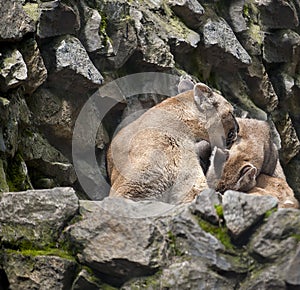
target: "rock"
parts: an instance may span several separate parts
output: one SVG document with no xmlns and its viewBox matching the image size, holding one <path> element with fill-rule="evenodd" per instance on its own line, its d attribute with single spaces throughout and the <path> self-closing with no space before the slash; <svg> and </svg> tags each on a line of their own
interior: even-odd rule
<svg viewBox="0 0 300 290">
<path fill-rule="evenodd" d="M 40 17 L 40 13 L 39 4 L 37 3 L 25 3 L 24 5 L 23 3 L 23 8 L 26 14 L 36 23 L 37 23 Z"/>
<path fill-rule="evenodd" d="M 89 91 L 94 90 L 102 84 L 103 78 L 91 61 L 85 49 L 78 39 L 69 35 L 57 38 L 51 45 L 53 48 L 54 53 L 49 51 L 47 52 L 45 57 L 47 58 L 46 65 L 49 73 L 47 86 L 54 89 L 58 87 L 63 96 L 65 96 L 67 91 L 68 95 L 77 96 L 85 96 Z"/>
<path fill-rule="evenodd" d="M 31 245 L 36 248 L 43 247 L 56 242 L 62 230 L 66 224 L 76 213 L 78 209 L 78 200 L 73 189 L 69 188 L 55 188 L 50 190 L 36 190 L 21 192 L 3 193 L 0 202 L 0 233 L 2 242 L 8 245 Z"/>
<path fill-rule="evenodd" d="M 119 284 L 130 278 L 137 276 L 149 275 L 155 271 L 164 262 L 167 244 L 163 237 L 165 229 L 160 228 L 150 218 L 138 218 L 151 211 L 145 212 L 145 208 L 139 208 L 139 204 L 144 202 L 138 203 L 123 199 L 113 199 L 109 198 L 104 202 L 80 201 L 80 213 L 82 217 L 81 221 L 69 227 L 67 231 L 71 241 L 75 247 L 81 249 L 77 255 L 80 263 L 86 265 L 95 271 L 104 274 L 107 280 Z M 163 210 L 167 210 L 171 207 L 167 205 Z M 102 231 L 103 227 L 107 230 Z M 154 203 L 160 206 L 159 203 Z"/>
<path fill-rule="evenodd" d="M 228 228 L 234 239 L 238 239 L 239 238 L 252 227 L 257 224 L 258 221 L 262 219 L 266 212 L 276 207 L 278 202 L 276 198 L 269 196 L 258 196 L 248 195 L 244 193 L 229 190 L 224 193 L 222 202 L 223 206 L 223 212 L 225 221 Z"/>
<path fill-rule="evenodd" d="M 275 29 L 296 28 L 299 24 L 299 20 L 297 14 L 297 10 L 292 0 L 284 1 L 279 0 L 273 1 L 264 0 L 258 2 L 258 7 L 260 11 L 262 24 L 270 29 Z"/>
<path fill-rule="evenodd" d="M 2 21 L 3 25 L 1 25 L 0 30 L 0 41 L 17 41 L 22 39 L 25 34 L 31 33 L 35 31 L 34 22 L 26 14 L 23 9 L 20 1 L 11 0 L 7 1 L 1 1 L 0 6 L 0 17 Z"/>
<path fill-rule="evenodd" d="M 243 283 L 239 289 L 242 290 L 255 290 L 257 289 L 272 290 L 274 289 L 283 290 L 287 289 L 286 286 L 285 282 L 281 276 L 281 274 L 276 266 L 270 266 L 272 267 L 267 267 L 262 270 L 254 275 L 252 275 Z"/>
<path fill-rule="evenodd" d="M 204 8 L 201 5 L 198 1 L 194 0 L 168 0 L 167 2 L 168 4 L 177 16 L 189 27 L 193 29 L 198 29 L 201 24 L 202 17 L 205 12 Z"/>
<path fill-rule="evenodd" d="M 0 63 L 0 86 L 1 90 L 6 91 L 11 88 L 18 86 L 24 82 L 27 78 L 27 68 L 23 58 L 22 55 L 19 50 L 15 49 L 7 49 L 9 50 L 4 50 L 4 52 L 2 52 L 2 60 Z"/>
<path fill-rule="evenodd" d="M 229 280 L 208 269 L 206 265 L 199 260 L 192 259 L 188 261 L 176 261 L 168 267 L 163 269 L 161 274 L 157 275 L 147 278 L 142 278 L 130 281 L 120 288 L 123 290 L 138 289 L 197 289 L 201 290 L 212 289 L 234 289 L 235 284 Z"/>
<path fill-rule="evenodd" d="M 219 271 L 243 273 L 247 272 L 250 259 L 244 256 L 242 260 L 237 256 L 231 256 L 224 245 L 216 237 L 202 229 L 196 218 L 190 212 L 187 205 L 175 206 L 155 201 L 142 201 L 136 202 L 120 198 L 107 198 L 102 201 L 80 201 L 80 212 L 82 220 L 68 227 L 65 233 L 66 238 L 77 251 L 77 256 L 81 264 L 88 266 L 96 273 L 101 273 L 101 276 L 105 277 L 105 281 L 117 286 L 132 278 L 152 274 L 167 263 L 171 256 L 193 259 Z M 218 227 L 210 225 L 214 229 Z M 227 235 L 223 231 L 223 236 Z"/>
<path fill-rule="evenodd" d="M 238 66 L 243 66 L 251 64 L 251 58 L 247 52 L 239 42 L 236 38 L 230 26 L 226 23 L 224 19 L 220 18 L 215 20 L 209 18 L 203 25 L 203 38 L 207 59 L 206 61 L 217 66 L 222 66 L 222 64 L 228 67 L 232 66 L 232 62 Z M 225 60 L 225 54 L 229 58 Z M 222 55 L 223 60 L 221 60 L 220 55 Z M 222 61 L 227 62 L 223 64 Z"/>
<path fill-rule="evenodd" d="M 269 261 L 273 261 L 277 259 L 286 257 L 289 252 L 294 251 L 297 244 L 296 236 L 300 234 L 300 211 L 291 209 L 281 209 L 271 215 L 267 221 L 257 233 L 251 238 L 250 245 L 250 250 L 254 255 L 258 255 L 262 259 Z"/>
<path fill-rule="evenodd" d="M 76 34 L 80 27 L 80 22 L 79 17 L 71 7 L 65 4 L 58 0 L 53 1 L 45 2 L 40 5 L 41 12 L 38 25 L 37 31 L 37 35 L 41 38 L 45 38 L 57 36 L 67 34 Z"/>
<path fill-rule="evenodd" d="M 99 32 L 100 32 L 101 26 L 101 20 L 102 20 L 101 16 L 97 10 L 96 9 L 92 9 L 88 7 L 84 7 L 84 18 L 85 22 L 83 25 L 80 39 L 87 51 L 88 52 L 92 52 L 100 50 L 103 46 Z"/>
<path fill-rule="evenodd" d="M 259 107 L 268 112 L 273 112 L 277 108 L 278 104 L 278 97 L 271 82 L 268 74 L 264 66 L 260 63 L 260 59 L 256 57 L 252 57 L 252 64 L 248 68 L 248 74 L 245 78 L 248 88 L 252 89 L 248 91 L 251 98 L 255 103 Z"/>
<path fill-rule="evenodd" d="M 101 286 L 103 286 L 101 282 L 93 275 L 86 270 L 87 269 L 82 269 L 77 276 L 73 283 L 71 290 L 97 290 L 102 289 Z"/>
<path fill-rule="evenodd" d="M 101 45 L 98 50 L 91 54 L 91 57 L 97 68 L 101 70 L 115 70 L 121 68 L 133 54 L 138 46 L 137 39 L 137 32 L 134 27 L 134 16 L 131 15 L 131 6 L 135 3 L 122 0 L 123 1 L 114 1 L 108 0 L 106 4 L 102 3 L 98 3 L 100 7 L 94 7 L 99 11 L 101 11 L 101 20 L 98 32 L 92 30 L 85 32 L 89 34 L 89 38 L 100 39 L 99 46 Z M 85 19 L 87 20 L 85 29 L 89 29 L 91 22 L 98 26 L 99 19 L 98 15 L 93 21 L 91 18 Z M 83 7 L 84 10 L 91 11 L 85 7 Z M 94 10 L 93 14 L 95 17 L 96 13 Z"/>
<path fill-rule="evenodd" d="M 233 30 L 235 33 L 239 33 L 247 30 L 248 28 L 245 20 L 243 16 L 244 8 L 245 4 L 245 0 L 235 0 L 230 3 L 229 10 L 229 14 Z"/>
<path fill-rule="evenodd" d="M 220 221 L 219 216 L 216 210 L 216 206 L 220 206 L 220 201 L 217 193 L 212 189 L 208 189 L 203 191 L 197 196 L 196 201 L 192 203 L 191 208 L 191 212 L 196 215 L 198 215 L 204 219 L 207 220 L 212 223 L 216 224 Z"/>
<path fill-rule="evenodd" d="M 5 108 L 7 116 L 3 130 L 3 134 L 4 140 L 6 147 L 6 153 L 13 157 L 16 153 L 18 149 L 19 133 L 19 126 L 22 126 L 24 129 L 28 127 L 30 123 L 30 111 L 27 105 L 25 100 L 22 96 L 19 90 L 17 90 L 10 94 L 11 99 L 8 103 L 6 102 Z"/>
<path fill-rule="evenodd" d="M 9 190 L 9 189 L 6 178 L 6 173 L 5 175 L 3 160 L 0 159 L 0 195 L 3 192 L 8 192 Z"/>
<path fill-rule="evenodd" d="M 9 284 L 9 289 L 13 290 L 26 289 L 43 289 L 47 290 L 56 289 L 71 289 L 72 281 L 74 278 L 77 266 L 75 261 L 55 256 L 44 256 L 41 254 L 34 257 L 34 251 L 31 252 L 32 255 L 26 253 L 23 255 L 22 253 L 15 251 L 15 253 L 7 251 L 4 255 L 5 257 L 4 268 Z"/>
<path fill-rule="evenodd" d="M 9 113 L 8 110 L 10 102 L 8 99 L 1 97 L 0 98 L 0 121 L 1 119 L 3 126 L 4 124 L 4 122 L 7 121 Z"/>
<path fill-rule="evenodd" d="M 291 30 L 281 30 L 273 33 L 267 34 L 265 38 L 264 37 L 263 56 L 264 60 L 269 63 L 291 63 L 295 58 L 295 56 L 298 56 L 300 52 L 300 38 L 299 34 Z"/>
<path fill-rule="evenodd" d="M 74 169 L 66 157 L 65 157 L 56 149 L 49 144 L 47 140 L 40 135 L 36 133 L 29 134 L 22 137 L 22 141 L 20 145 L 20 148 L 23 154 L 23 157 L 26 162 L 31 168 L 34 168 L 46 176 L 54 177 L 56 181 L 55 184 L 64 185 L 72 185 L 76 180 L 76 174 Z"/>
<path fill-rule="evenodd" d="M 295 255 L 290 261 L 287 270 L 286 268 L 285 280 L 289 285 L 298 286 L 299 288 L 300 284 L 299 268 L 300 266 L 300 248 L 299 245 Z"/>
<path fill-rule="evenodd" d="M 281 154 L 280 153 L 281 160 L 283 164 L 284 165 L 288 163 L 299 153 L 300 149 L 300 142 L 290 116 L 288 112 L 281 112 L 277 110 L 272 113 L 272 118 L 280 135 L 282 148 L 280 152 Z"/>
<path fill-rule="evenodd" d="M 31 94 L 46 80 L 47 76 L 47 71 L 45 66 L 36 41 L 32 39 L 29 39 L 23 42 L 21 48 L 20 46 L 20 51 L 22 55 L 27 68 L 27 77 L 26 82 L 24 85 L 26 94 Z"/>
<path fill-rule="evenodd" d="M 4 152 L 6 151 L 6 147 L 3 135 L 3 130 L 0 126 L 0 152 Z"/>
</svg>

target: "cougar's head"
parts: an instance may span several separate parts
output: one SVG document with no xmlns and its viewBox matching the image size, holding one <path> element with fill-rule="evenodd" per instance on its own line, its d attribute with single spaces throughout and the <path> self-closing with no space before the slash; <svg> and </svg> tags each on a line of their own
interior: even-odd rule
<svg viewBox="0 0 300 290">
<path fill-rule="evenodd" d="M 207 129 L 212 146 L 216 146 L 221 148 L 225 148 L 229 149 L 237 138 L 237 135 L 239 131 L 239 126 L 237 121 L 233 114 L 233 108 L 231 104 L 221 95 L 202 83 L 198 83 L 194 85 L 194 99 L 197 106 L 199 110 L 206 118 Z"/>
</svg>

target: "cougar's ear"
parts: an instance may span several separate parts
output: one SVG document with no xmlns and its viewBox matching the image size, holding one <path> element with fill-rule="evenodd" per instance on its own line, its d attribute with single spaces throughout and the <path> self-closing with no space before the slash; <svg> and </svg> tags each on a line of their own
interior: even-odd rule
<svg viewBox="0 0 300 290">
<path fill-rule="evenodd" d="M 186 91 L 192 90 L 194 87 L 194 81 L 193 83 L 192 79 L 185 77 L 180 77 L 180 80 L 178 86 L 178 93 L 182 93 Z"/>
<path fill-rule="evenodd" d="M 212 105 L 213 93 L 213 91 L 209 87 L 202 83 L 198 83 L 194 85 L 194 99 L 197 106 L 199 110 L 205 110 L 209 108 L 207 107 Z"/>
</svg>

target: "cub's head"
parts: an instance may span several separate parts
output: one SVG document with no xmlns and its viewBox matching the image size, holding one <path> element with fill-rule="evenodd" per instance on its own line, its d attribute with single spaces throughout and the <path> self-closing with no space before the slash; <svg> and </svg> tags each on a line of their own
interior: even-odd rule
<svg viewBox="0 0 300 290">
<path fill-rule="evenodd" d="M 249 162 L 240 163 L 238 159 L 234 161 L 230 156 L 225 165 L 221 177 L 215 189 L 222 193 L 229 189 L 239 191 L 246 192 L 253 188 L 256 184 L 257 168 Z"/>
<path fill-rule="evenodd" d="M 221 95 L 214 91 L 203 83 L 198 83 L 193 86 L 194 96 L 194 100 L 200 113 L 206 117 L 206 128 L 208 132 L 210 142 L 212 146 L 216 146 L 222 148 L 230 148 L 231 146 L 237 138 L 237 135 L 239 131 L 239 126 L 233 114 L 233 108 L 231 104 Z"/>
</svg>

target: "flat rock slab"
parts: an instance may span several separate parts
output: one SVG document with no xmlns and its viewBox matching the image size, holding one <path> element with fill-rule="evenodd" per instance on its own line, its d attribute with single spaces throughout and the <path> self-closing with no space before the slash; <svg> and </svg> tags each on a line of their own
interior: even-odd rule
<svg viewBox="0 0 300 290">
<path fill-rule="evenodd" d="M 244 193 L 235 191 L 228 190 L 224 193 L 222 204 L 223 202 L 223 212 L 227 227 L 232 235 L 234 239 L 237 239 L 253 226 L 264 216 L 266 212 L 276 207 L 278 202 L 276 198 L 269 196 L 260 196 L 248 195 Z"/>
<path fill-rule="evenodd" d="M 4 242 L 16 245 L 23 242 L 30 243 L 35 246 L 40 247 L 55 242 L 62 230 L 70 219 L 75 216 L 78 210 L 78 199 L 73 188 L 63 187 L 65 188 L 57 188 L 46 190 L 33 190 L 21 192 L 9 192 L 1 194 L 0 205 L 0 239 Z"/>
</svg>

